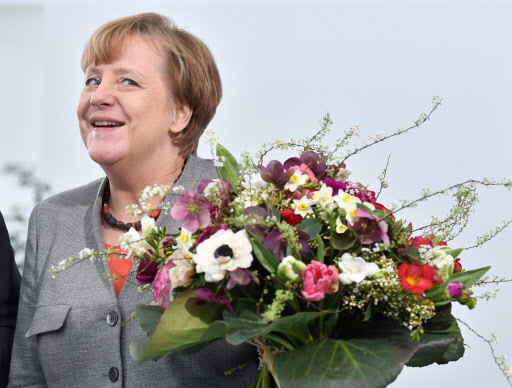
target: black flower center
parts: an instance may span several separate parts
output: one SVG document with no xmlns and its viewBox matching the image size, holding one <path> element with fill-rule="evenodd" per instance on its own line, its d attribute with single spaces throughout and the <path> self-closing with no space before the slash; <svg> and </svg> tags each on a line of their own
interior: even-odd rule
<svg viewBox="0 0 512 388">
<path fill-rule="evenodd" d="M 233 250 L 226 244 L 219 246 L 214 252 L 214 256 L 217 260 L 220 257 L 228 257 L 232 258 L 234 255 Z"/>
</svg>

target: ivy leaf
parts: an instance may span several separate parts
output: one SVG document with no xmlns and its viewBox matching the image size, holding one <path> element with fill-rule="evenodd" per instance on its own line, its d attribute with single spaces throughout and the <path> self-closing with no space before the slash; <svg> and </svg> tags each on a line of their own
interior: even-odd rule
<svg viewBox="0 0 512 388">
<path fill-rule="evenodd" d="M 314 387 L 375 388 L 386 386 L 395 380 L 405 364 L 413 355 L 419 344 L 410 340 L 408 333 L 404 332 L 401 336 L 391 336 L 376 338 L 361 338 L 346 340 L 325 339 L 313 341 L 294 351 L 277 353 L 274 358 L 274 365 L 278 379 L 284 387 L 299 387 L 303 388 Z"/>
</svg>

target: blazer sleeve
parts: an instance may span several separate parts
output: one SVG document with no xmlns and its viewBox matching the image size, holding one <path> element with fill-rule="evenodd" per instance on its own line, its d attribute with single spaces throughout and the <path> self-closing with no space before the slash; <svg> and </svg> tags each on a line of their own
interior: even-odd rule
<svg viewBox="0 0 512 388">
<path fill-rule="evenodd" d="M 17 312 L 21 278 L 14 259 L 14 252 L 10 243 L 9 235 L 2 215 L 0 212 L 0 387 L 5 387 L 7 382 L 11 357 L 13 338 L 15 327 Z"/>
<path fill-rule="evenodd" d="M 36 308 L 38 287 L 37 238 L 37 215 L 38 205 L 36 205 L 30 217 L 23 274 L 21 285 L 20 296 L 16 328 L 14 338 L 8 387 L 47 387 L 44 376 L 38 359 L 35 335 L 27 338 L 25 336 L 31 324 Z"/>
</svg>

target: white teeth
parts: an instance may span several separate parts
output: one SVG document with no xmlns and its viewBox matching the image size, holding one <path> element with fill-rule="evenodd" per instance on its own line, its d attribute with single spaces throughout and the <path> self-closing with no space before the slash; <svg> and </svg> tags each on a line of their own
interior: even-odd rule
<svg viewBox="0 0 512 388">
<path fill-rule="evenodd" d="M 92 124 L 95 126 L 119 126 L 123 124 L 119 123 L 105 121 L 97 121 Z"/>
</svg>

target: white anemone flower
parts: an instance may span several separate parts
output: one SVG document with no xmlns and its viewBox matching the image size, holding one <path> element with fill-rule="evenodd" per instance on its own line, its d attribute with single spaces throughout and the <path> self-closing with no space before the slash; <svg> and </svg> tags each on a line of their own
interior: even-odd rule
<svg viewBox="0 0 512 388">
<path fill-rule="evenodd" d="M 299 171 L 295 171 L 295 173 L 290 177 L 288 182 L 285 184 L 284 189 L 292 192 L 296 191 L 299 187 L 306 184 L 309 178 L 309 176 L 305 174 L 303 174 Z"/>
<path fill-rule="evenodd" d="M 248 268 L 251 264 L 253 260 L 252 253 L 252 245 L 245 230 L 241 230 L 236 233 L 230 230 L 219 230 L 208 239 L 198 245 L 192 259 L 196 266 L 196 273 L 205 273 L 205 280 L 208 282 L 217 282 L 223 280 L 227 271 L 233 271 L 239 268 Z"/>
<path fill-rule="evenodd" d="M 351 174 L 351 171 L 348 170 L 343 168 L 340 168 L 337 173 L 335 177 L 335 180 L 338 181 L 346 181 Z"/>
<path fill-rule="evenodd" d="M 314 201 L 310 199 L 306 196 L 303 196 L 300 200 L 294 199 L 293 202 L 296 206 L 294 212 L 296 214 L 298 214 L 304 217 L 308 214 L 309 214 L 313 213 L 313 209 L 311 207 L 314 203 Z"/>
<path fill-rule="evenodd" d="M 363 258 L 359 257 L 353 257 L 350 253 L 346 253 L 342 255 L 338 265 L 341 270 L 339 277 L 340 281 L 344 284 L 359 283 L 367 277 L 375 274 L 381 270 L 376 263 L 370 263 L 366 262 Z"/>
</svg>

